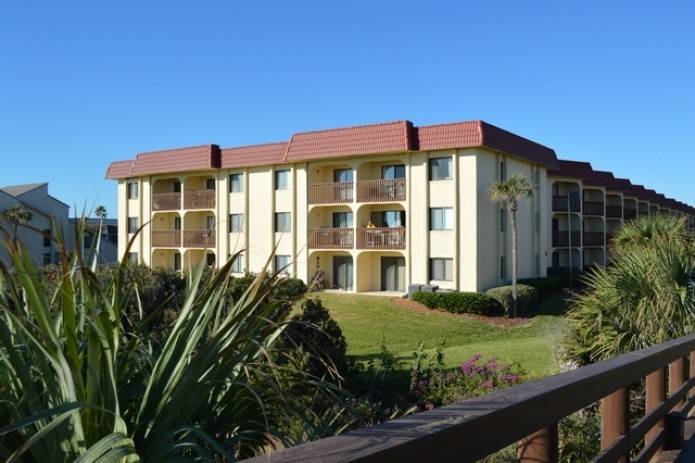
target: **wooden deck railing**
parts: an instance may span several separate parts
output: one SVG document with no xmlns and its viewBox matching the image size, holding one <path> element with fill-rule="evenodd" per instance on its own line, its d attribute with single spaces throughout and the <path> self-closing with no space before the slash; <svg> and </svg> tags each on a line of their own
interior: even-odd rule
<svg viewBox="0 0 695 463">
<path fill-rule="evenodd" d="M 309 237 L 308 244 L 309 249 L 352 249 L 354 245 L 354 228 L 316 228 L 314 229 L 309 229 L 308 234 Z"/>
<path fill-rule="evenodd" d="M 552 208 L 553 212 L 568 212 L 568 206 L 571 212 L 580 212 L 580 202 L 579 198 L 569 198 L 569 205 L 568 202 L 568 195 L 554 195 L 552 198 Z"/>
<path fill-rule="evenodd" d="M 605 243 L 605 236 L 603 232 L 583 232 L 583 239 L 582 244 L 585 246 L 603 246 Z"/>
<path fill-rule="evenodd" d="M 349 203 L 353 202 L 354 193 L 354 186 L 353 182 L 335 182 L 331 183 L 308 184 L 308 204 L 330 204 Z"/>
<path fill-rule="evenodd" d="M 601 201 L 583 201 L 583 215 L 593 215 L 604 216 L 604 203 Z"/>
<path fill-rule="evenodd" d="M 183 247 L 215 247 L 215 230 L 185 230 L 183 233 Z"/>
<path fill-rule="evenodd" d="M 357 202 L 376 202 L 399 201 L 405 201 L 406 197 L 406 178 L 398 178 L 396 179 L 388 179 L 366 180 L 356 182 L 357 190 Z"/>
<path fill-rule="evenodd" d="M 179 247 L 181 244 L 181 230 L 152 230 L 151 235 L 152 242 L 152 246 L 167 247 Z"/>
<path fill-rule="evenodd" d="M 592 461 L 601 463 L 622 461 L 647 462 L 661 450 L 678 449 L 683 444 L 683 420 L 695 403 L 691 391 L 695 385 L 695 334 L 684 337 L 561 374 L 526 383 L 469 400 L 302 445 L 249 460 L 254 463 L 322 462 L 327 463 L 425 462 L 438 461 L 474 462 L 510 445 L 517 443 L 519 460 L 524 463 L 558 462 L 558 423 L 560 419 L 600 401 L 601 427 L 601 451 Z M 630 402 L 630 388 L 643 380 L 646 384 L 645 416 L 631 425 L 627 419 Z M 634 448 L 638 453 L 631 461 L 629 455 Z"/>
<path fill-rule="evenodd" d="M 181 193 L 177 192 L 167 192 L 163 193 L 153 193 L 152 198 L 152 208 L 154 211 L 173 210 L 177 210 L 181 208 Z"/>
<path fill-rule="evenodd" d="M 357 249 L 394 250 L 401 249 L 405 249 L 406 231 L 406 227 L 380 227 L 370 228 L 365 227 L 361 228 L 357 228 Z"/>
<path fill-rule="evenodd" d="M 210 209 L 215 208 L 215 190 L 196 190 L 192 191 L 184 191 L 184 209 Z"/>
</svg>

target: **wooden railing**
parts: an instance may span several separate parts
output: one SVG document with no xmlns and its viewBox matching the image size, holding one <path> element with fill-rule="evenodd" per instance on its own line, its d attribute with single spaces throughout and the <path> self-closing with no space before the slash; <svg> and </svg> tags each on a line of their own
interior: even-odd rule
<svg viewBox="0 0 695 463">
<path fill-rule="evenodd" d="M 583 215 L 595 215 L 604 216 L 604 203 L 601 201 L 583 201 Z"/>
<path fill-rule="evenodd" d="M 353 202 L 353 198 L 354 186 L 353 182 L 335 182 L 331 183 L 308 184 L 308 204 L 328 204 L 349 203 Z"/>
<path fill-rule="evenodd" d="M 569 198 L 569 205 L 568 202 L 568 195 L 554 195 L 552 198 L 552 208 L 553 212 L 568 212 L 568 205 L 571 212 L 580 212 L 580 208 L 581 204 L 579 198 Z"/>
<path fill-rule="evenodd" d="M 253 463 L 277 463 L 400 462 L 407 463 L 439 461 L 474 462 L 510 445 L 517 443 L 519 462 L 549 463 L 558 461 L 558 423 L 562 418 L 600 401 L 601 427 L 601 452 L 592 460 L 599 463 L 625 461 L 646 462 L 662 450 L 679 449 L 683 443 L 683 421 L 695 403 L 695 398 L 688 395 L 695 385 L 695 334 L 684 337 L 561 374 L 526 383 L 469 400 L 284 450 L 249 460 Z M 645 415 L 632 425 L 628 420 L 631 388 L 644 379 L 646 384 Z M 638 454 L 630 461 L 630 453 L 635 448 Z"/>
<path fill-rule="evenodd" d="M 153 193 L 152 198 L 152 208 L 154 211 L 173 210 L 177 210 L 181 208 L 181 192 L 166 192 L 164 193 Z"/>
<path fill-rule="evenodd" d="M 384 179 L 356 181 L 357 191 L 357 202 L 376 202 L 399 201 L 405 201 L 406 197 L 406 183 L 405 178 L 399 178 L 395 179 Z"/>
<path fill-rule="evenodd" d="M 603 246 L 605 243 L 605 236 L 603 232 L 583 232 L 583 240 L 582 242 L 583 246 Z"/>
<path fill-rule="evenodd" d="M 621 218 L 622 216 L 622 206 L 616 205 L 606 205 L 606 217 L 613 218 Z"/>
<path fill-rule="evenodd" d="M 215 230 L 185 230 L 183 233 L 183 246 L 186 247 L 206 247 L 206 248 L 215 246 Z"/>
<path fill-rule="evenodd" d="M 369 228 L 365 227 L 363 228 L 357 228 L 357 249 L 371 249 L 380 250 L 405 249 L 406 235 L 406 227 L 379 227 Z"/>
<path fill-rule="evenodd" d="M 553 235 L 553 247 L 569 247 L 569 240 L 570 232 L 566 231 L 554 231 L 552 237 Z M 581 246 L 581 231 L 571 231 L 572 242 L 572 246 Z"/>
<path fill-rule="evenodd" d="M 152 246 L 167 247 L 177 247 L 181 246 L 181 230 L 152 230 L 151 235 L 152 242 Z"/>
<path fill-rule="evenodd" d="M 199 190 L 195 191 L 184 191 L 184 209 L 210 209 L 215 208 L 215 190 Z"/>
<path fill-rule="evenodd" d="M 309 237 L 308 244 L 309 249 L 352 249 L 354 245 L 354 228 L 316 228 L 314 229 L 309 229 L 308 234 Z"/>
</svg>

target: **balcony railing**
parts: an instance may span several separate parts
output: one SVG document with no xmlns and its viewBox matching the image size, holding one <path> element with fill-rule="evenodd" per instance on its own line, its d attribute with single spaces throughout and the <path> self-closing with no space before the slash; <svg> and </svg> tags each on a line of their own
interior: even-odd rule
<svg viewBox="0 0 695 463">
<path fill-rule="evenodd" d="M 583 215 L 591 215 L 604 216 L 604 202 L 600 201 L 583 201 Z"/>
<path fill-rule="evenodd" d="M 554 195 L 552 198 L 552 204 L 553 212 L 568 212 L 568 195 Z M 570 212 L 580 212 L 580 202 L 579 198 L 569 198 L 569 206 Z"/>
<path fill-rule="evenodd" d="M 623 212 L 623 216 L 624 220 L 634 220 L 637 216 L 637 210 L 632 208 L 628 209 L 629 208 L 625 208 Z"/>
<path fill-rule="evenodd" d="M 353 182 L 334 182 L 332 183 L 309 184 L 308 189 L 308 200 L 309 204 L 332 204 L 349 203 L 353 202 L 354 194 L 354 186 Z"/>
<path fill-rule="evenodd" d="M 309 229 L 309 236 L 308 247 L 311 249 L 352 249 L 354 246 L 354 228 L 319 228 L 317 229 Z"/>
<path fill-rule="evenodd" d="M 215 246 L 215 230 L 185 230 L 183 233 L 183 243 L 184 247 L 203 247 L 207 248 Z"/>
<path fill-rule="evenodd" d="M 215 208 L 215 190 L 196 190 L 192 191 L 184 191 L 184 209 L 211 209 Z"/>
<path fill-rule="evenodd" d="M 583 232 L 583 246 L 603 246 L 605 243 L 605 236 L 603 232 Z"/>
<path fill-rule="evenodd" d="M 395 179 L 385 179 L 357 181 L 357 202 L 377 202 L 400 201 L 405 201 L 406 197 L 406 183 L 405 178 L 399 178 Z"/>
<path fill-rule="evenodd" d="M 606 217 L 611 218 L 621 218 L 622 216 L 622 207 L 618 205 L 606 205 Z"/>
<path fill-rule="evenodd" d="M 553 247 L 569 247 L 569 237 L 570 233 L 567 231 L 553 231 Z M 571 231 L 572 241 L 572 246 L 580 247 L 581 243 L 581 235 L 579 231 Z"/>
<path fill-rule="evenodd" d="M 181 243 L 181 230 L 152 230 L 151 234 L 152 242 L 152 246 L 159 247 L 180 247 Z"/>
<path fill-rule="evenodd" d="M 357 249 L 364 249 L 387 250 L 396 249 L 405 249 L 406 235 L 406 227 L 377 227 L 369 228 L 365 227 L 363 228 L 357 228 Z"/>
<path fill-rule="evenodd" d="M 166 192 L 164 193 L 153 193 L 152 198 L 152 207 L 153 211 L 178 210 L 181 208 L 181 192 Z"/>
</svg>

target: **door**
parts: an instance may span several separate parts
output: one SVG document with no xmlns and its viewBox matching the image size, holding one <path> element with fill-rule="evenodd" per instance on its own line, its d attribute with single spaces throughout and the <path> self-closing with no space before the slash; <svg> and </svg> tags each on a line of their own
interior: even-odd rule
<svg viewBox="0 0 695 463">
<path fill-rule="evenodd" d="M 336 169 L 333 171 L 334 177 L 334 182 L 344 183 L 345 182 L 353 182 L 353 173 L 352 169 Z"/>
<path fill-rule="evenodd" d="M 353 228 L 353 217 L 352 212 L 333 212 L 333 228 Z"/>
<path fill-rule="evenodd" d="M 181 183 L 178 181 L 174 181 L 173 186 L 173 192 L 178 193 L 182 192 L 181 191 Z"/>
<path fill-rule="evenodd" d="M 206 179 L 206 189 L 209 190 L 215 190 L 216 183 L 215 179 Z"/>
<path fill-rule="evenodd" d="M 391 210 L 393 211 L 378 211 L 370 213 L 370 218 L 372 222 L 377 227 L 400 227 L 405 226 L 405 211 Z"/>
<path fill-rule="evenodd" d="M 397 257 L 385 256 L 381 258 L 381 291 L 405 291 L 405 257 Z"/>
<path fill-rule="evenodd" d="M 333 200 L 343 202 L 351 202 L 353 189 L 352 183 L 353 181 L 353 173 L 352 169 L 335 169 L 333 172 L 333 178 L 334 182 L 344 184 L 337 187 L 335 191 L 336 198 Z"/>
<path fill-rule="evenodd" d="M 402 164 L 398 164 L 396 165 L 386 165 L 382 166 L 382 179 L 390 179 L 405 178 L 405 166 Z"/>
<path fill-rule="evenodd" d="M 353 262 L 351 256 L 333 256 L 333 287 L 346 290 L 352 290 L 353 284 Z"/>
</svg>

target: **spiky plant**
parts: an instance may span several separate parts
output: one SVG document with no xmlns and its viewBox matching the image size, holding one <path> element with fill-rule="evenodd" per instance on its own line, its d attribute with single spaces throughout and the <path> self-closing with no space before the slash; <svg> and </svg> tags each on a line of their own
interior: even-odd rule
<svg viewBox="0 0 695 463">
<path fill-rule="evenodd" d="M 11 232 L 6 232 L 11 234 L 13 243 L 18 243 L 18 234 L 20 225 L 30 222 L 32 218 L 32 213 L 19 205 L 15 205 L 1 212 L 0 213 L 0 222 L 3 222 L 10 226 Z"/>
<path fill-rule="evenodd" d="M 695 239 L 687 230 L 683 219 L 670 216 L 649 216 L 625 225 L 618 232 L 613 242 L 612 260 L 607 269 L 596 268 L 586 278 L 587 290 L 576 297 L 569 315 L 570 328 L 565 342 L 569 359 L 580 365 L 591 363 L 622 353 L 642 348 L 690 333 L 695 330 L 695 292 L 692 287 L 695 268 Z"/>
<path fill-rule="evenodd" d="M 302 413 L 283 392 L 270 353 L 283 328 L 289 308 L 266 299 L 277 279 L 260 275 L 236 301 L 224 298 L 230 279 L 233 258 L 204 284 L 201 280 L 202 267 L 190 277 L 188 293 L 177 320 L 159 354 L 153 355 L 143 331 L 126 331 L 123 324 L 125 292 L 131 289 L 120 287 L 127 264 L 125 259 L 115 271 L 112 284 L 101 288 L 92 269 L 82 263 L 80 252 L 69 255 L 63 247 L 62 274 L 56 291 L 50 294 L 43 286 L 24 246 L 6 241 L 13 268 L 0 268 L 0 457 L 9 461 L 140 461 L 153 462 L 190 460 L 203 461 L 231 461 L 268 450 L 284 439 L 276 424 L 280 415 L 294 412 L 293 419 L 307 418 L 306 430 L 327 417 Z M 316 384 L 317 393 L 331 394 L 332 390 L 327 380 L 302 376 L 302 372 L 284 370 L 283 375 L 295 375 Z"/>
</svg>

